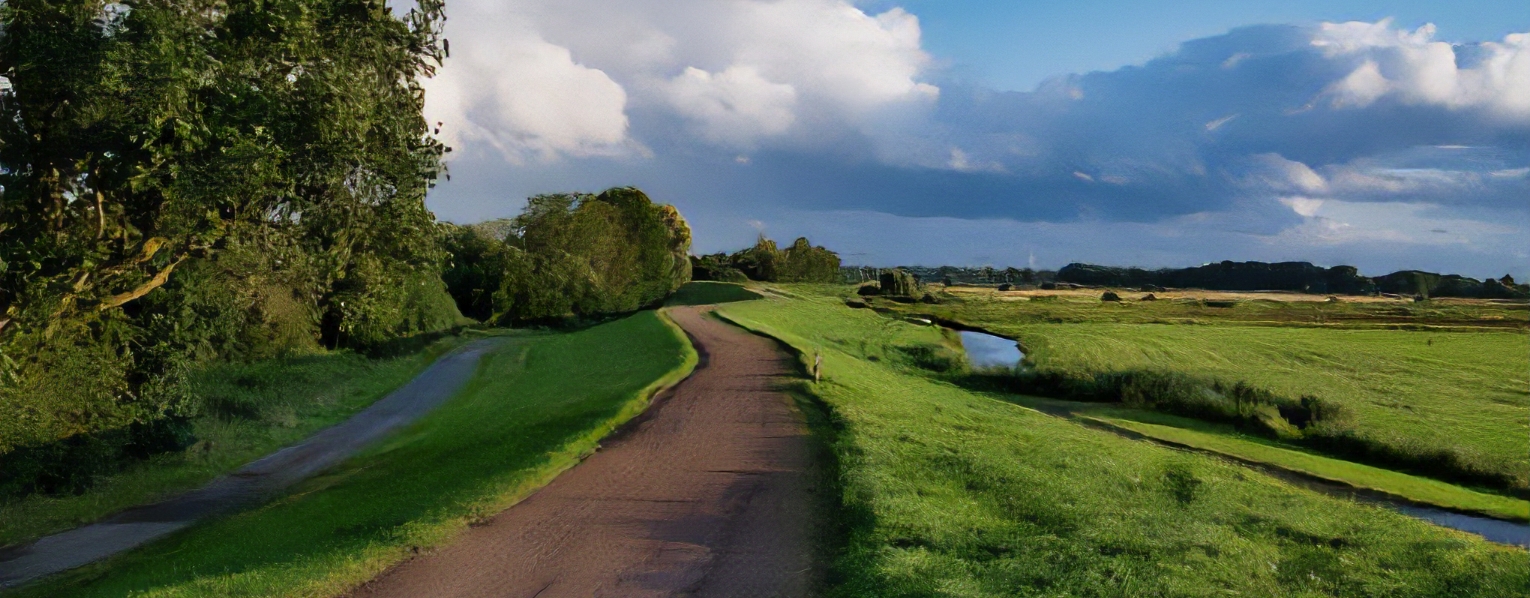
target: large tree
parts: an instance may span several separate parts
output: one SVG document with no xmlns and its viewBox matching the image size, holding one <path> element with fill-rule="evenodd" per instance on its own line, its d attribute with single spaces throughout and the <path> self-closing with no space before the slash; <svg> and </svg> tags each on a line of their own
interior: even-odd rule
<svg viewBox="0 0 1530 598">
<path fill-rule="evenodd" d="M 142 362 L 169 340 L 152 337 L 138 317 L 145 296 L 172 283 L 189 261 L 207 260 L 230 248 L 265 255 L 279 268 L 301 261 L 311 272 L 308 294 L 337 339 L 399 326 L 386 318 L 404 281 L 441 261 L 438 230 L 422 199 L 440 170 L 443 148 L 422 117 L 422 77 L 430 76 L 445 55 L 441 0 L 420 0 L 408 15 L 394 15 L 381 0 L 8 0 L 0 7 L 0 214 L 0 419 L 17 423 L 19 430 L 0 430 L 0 452 L 15 441 L 43 440 L 144 418 L 163 410 L 163 401 L 151 397 L 171 367 Z M 65 377 L 93 385 L 76 398 L 38 397 Z"/>
</svg>

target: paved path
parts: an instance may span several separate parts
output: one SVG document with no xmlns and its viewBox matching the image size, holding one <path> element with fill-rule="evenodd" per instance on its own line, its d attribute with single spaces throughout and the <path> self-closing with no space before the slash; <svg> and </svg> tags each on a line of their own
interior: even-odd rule
<svg viewBox="0 0 1530 598">
<path fill-rule="evenodd" d="M 775 389 L 789 372 L 789 363 L 774 343 L 704 316 L 705 308 L 675 308 L 670 313 L 691 336 L 702 358 L 694 374 L 603 444 L 603 449 L 522 502 L 467 532 L 436 553 L 406 562 L 357 590 L 356 597 L 599 597 L 700 596 L 794 597 L 807 595 L 814 578 L 811 537 L 815 503 L 808 431 L 789 396 Z"/>
<path fill-rule="evenodd" d="M 278 451 L 195 490 L 160 503 L 129 509 L 99 522 L 43 538 L 32 543 L 0 551 L 0 588 L 19 585 L 35 578 L 77 567 L 121 552 L 189 526 L 198 519 L 250 506 L 308 477 L 337 464 L 378 438 L 415 420 L 450 398 L 474 373 L 480 356 L 497 342 L 494 338 L 471 342 L 437 361 L 407 384 L 342 423 L 323 430 L 303 442 Z"/>
</svg>

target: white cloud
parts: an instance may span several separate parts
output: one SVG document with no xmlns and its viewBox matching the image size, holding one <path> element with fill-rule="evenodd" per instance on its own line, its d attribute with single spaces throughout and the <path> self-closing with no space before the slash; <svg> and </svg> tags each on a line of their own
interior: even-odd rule
<svg viewBox="0 0 1530 598">
<path fill-rule="evenodd" d="M 529 30 L 503 36 L 489 33 L 497 23 L 467 18 L 468 26 L 458 28 L 456 50 L 439 77 L 426 82 L 427 94 L 426 118 L 444 123 L 446 141 L 457 146 L 482 141 L 499 150 L 510 161 L 517 164 L 529 158 L 551 159 L 561 154 L 586 155 L 618 152 L 627 140 L 626 91 L 603 72 L 576 62 L 567 48 L 549 43 Z"/>
<path fill-rule="evenodd" d="M 1204 126 L 1205 130 L 1209 132 L 1217 130 L 1226 124 L 1238 118 L 1239 114 L 1234 114 L 1223 117 L 1207 122 Z"/>
<path fill-rule="evenodd" d="M 675 133 L 676 127 L 661 120 L 678 118 L 689 126 L 679 127 L 697 140 L 728 150 L 751 149 L 763 144 L 799 149 L 831 147 L 850 136 L 873 140 L 877 154 L 890 157 L 921 146 L 900 141 L 925 123 L 924 115 L 939 96 L 939 89 L 919 79 L 931 60 L 921 48 L 919 20 L 898 7 L 872 16 L 845 0 L 622 0 L 461 0 L 448 6 L 447 32 L 455 51 L 437 80 L 429 82 L 430 119 L 446 121 L 454 142 L 485 140 L 512 159 L 632 153 Z M 645 110 L 647 130 L 628 127 L 637 110 Z M 944 164 L 944 149 L 934 149 L 931 159 Z"/>
<path fill-rule="evenodd" d="M 1299 215 L 1310 218 L 1316 216 L 1323 204 L 1325 200 L 1296 196 L 1280 198 L 1281 203 L 1286 205 Z"/>
<path fill-rule="evenodd" d="M 1252 156 L 1253 168 L 1250 181 L 1254 186 L 1276 191 L 1291 191 L 1307 193 L 1321 193 L 1328 190 L 1328 182 L 1319 174 L 1306 164 L 1298 161 L 1289 160 L 1278 154 L 1271 153 Z"/>
<path fill-rule="evenodd" d="M 1426 203 L 1406 202 L 1352 202 L 1290 198 L 1281 200 L 1306 218 L 1304 222 L 1272 236 L 1272 240 L 1288 242 L 1298 246 L 1377 243 L 1423 246 L 1461 245 L 1503 245 L 1511 242 L 1520 231 L 1516 227 L 1438 214 L 1439 206 Z"/>
<path fill-rule="evenodd" d="M 1375 61 L 1367 60 L 1343 79 L 1329 87 L 1328 93 L 1333 96 L 1333 104 L 1337 107 L 1363 107 L 1368 106 L 1391 90 L 1391 84 L 1380 72 L 1379 66 Z"/>
<path fill-rule="evenodd" d="M 1328 93 L 1336 105 L 1362 107 L 1388 95 L 1395 95 L 1405 103 L 1443 106 L 1453 109 L 1481 108 L 1507 119 L 1530 122 L 1530 33 L 1510 34 L 1500 43 L 1487 42 L 1466 48 L 1434 40 L 1435 28 L 1431 23 L 1412 31 L 1393 29 L 1390 19 L 1374 23 L 1325 23 L 1319 26 L 1312 43 L 1332 59 L 1360 60 L 1357 67 L 1346 77 L 1330 86 Z"/>
<path fill-rule="evenodd" d="M 748 148 L 757 139 L 782 134 L 794 122 L 795 116 L 793 111 L 797 98 L 795 90 L 791 85 L 771 82 L 760 75 L 753 66 L 734 66 L 716 75 L 691 66 L 666 85 L 669 102 L 682 115 L 698 124 L 702 135 L 711 142 Z"/>
</svg>

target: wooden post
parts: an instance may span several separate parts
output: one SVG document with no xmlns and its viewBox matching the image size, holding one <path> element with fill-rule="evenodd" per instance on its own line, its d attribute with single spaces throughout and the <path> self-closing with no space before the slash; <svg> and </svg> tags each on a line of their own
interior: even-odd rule
<svg viewBox="0 0 1530 598">
<path fill-rule="evenodd" d="M 820 381 L 821 377 L 822 363 L 822 357 L 821 352 L 815 349 L 815 355 L 813 369 L 813 375 L 815 384 Z"/>
</svg>

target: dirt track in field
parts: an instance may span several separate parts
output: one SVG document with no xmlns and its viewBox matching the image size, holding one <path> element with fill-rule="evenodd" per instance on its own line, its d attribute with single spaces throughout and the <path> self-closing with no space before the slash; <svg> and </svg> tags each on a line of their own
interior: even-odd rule
<svg viewBox="0 0 1530 598">
<path fill-rule="evenodd" d="M 524 501 L 462 534 L 445 548 L 402 564 L 355 591 L 356 597 L 515 597 L 519 598 L 687 596 L 792 597 L 808 595 L 816 580 L 811 532 L 817 521 L 812 445 L 804 420 L 788 395 L 776 389 L 790 373 L 790 360 L 774 343 L 707 317 L 704 308 L 674 308 L 670 314 L 688 333 L 702 358 L 693 375 L 654 403 L 645 414 L 606 440 L 601 450 Z"/>
</svg>

